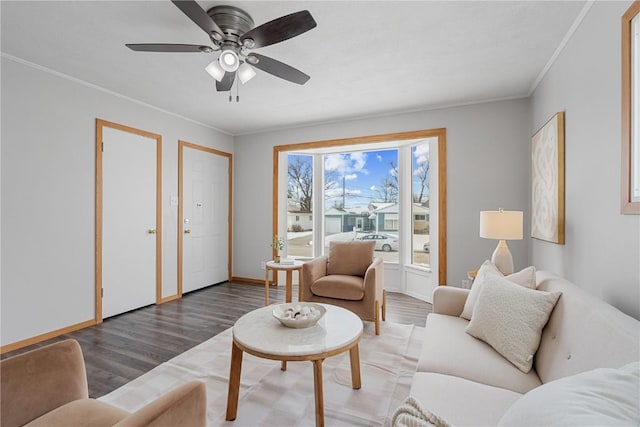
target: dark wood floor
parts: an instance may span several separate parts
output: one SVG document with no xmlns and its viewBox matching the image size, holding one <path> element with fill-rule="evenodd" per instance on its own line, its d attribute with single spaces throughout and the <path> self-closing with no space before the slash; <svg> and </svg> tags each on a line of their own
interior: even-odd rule
<svg viewBox="0 0 640 427">
<path fill-rule="evenodd" d="M 242 283 L 227 282 L 184 295 L 182 299 L 159 305 L 153 305 L 106 319 L 102 324 L 61 336 L 26 348 L 3 354 L 2 359 L 35 348 L 68 338 L 75 338 L 82 346 L 87 372 L 90 396 L 97 398 L 125 384 L 166 361 L 231 327 L 238 318 L 249 311 L 264 306 L 264 287 Z M 402 294 L 387 292 L 386 321 L 424 326 L 427 314 L 432 310 L 430 304 Z M 283 287 L 272 287 L 270 293 L 270 303 L 284 302 L 285 294 Z M 294 289 L 294 302 L 298 298 Z"/>
</svg>

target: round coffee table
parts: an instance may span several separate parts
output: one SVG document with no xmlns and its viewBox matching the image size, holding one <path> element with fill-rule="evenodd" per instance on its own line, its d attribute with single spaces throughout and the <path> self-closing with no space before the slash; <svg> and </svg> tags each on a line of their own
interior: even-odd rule
<svg viewBox="0 0 640 427">
<path fill-rule="evenodd" d="M 363 330 L 362 320 L 350 311 L 333 305 L 321 304 L 328 310 L 315 326 L 302 329 L 287 328 L 271 315 L 275 305 L 261 308 L 245 314 L 233 326 L 233 335 L 226 420 L 230 421 L 235 420 L 237 413 L 242 360 L 242 353 L 246 352 L 258 357 L 282 361 L 282 370 L 286 370 L 286 361 L 309 361 L 313 362 L 315 396 L 316 426 L 324 426 L 324 415 L 322 363 L 325 358 L 349 351 L 353 389 L 361 389 L 360 367 L 358 346 Z"/>
</svg>

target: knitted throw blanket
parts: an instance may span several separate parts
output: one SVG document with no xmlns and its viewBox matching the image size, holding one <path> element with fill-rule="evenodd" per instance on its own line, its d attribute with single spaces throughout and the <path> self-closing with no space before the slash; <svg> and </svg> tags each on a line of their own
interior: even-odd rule
<svg viewBox="0 0 640 427">
<path fill-rule="evenodd" d="M 392 427 L 451 427 L 448 423 L 441 418 L 427 410 L 421 408 L 418 402 L 413 397 L 409 396 L 399 408 L 395 412 L 392 418 Z"/>
</svg>

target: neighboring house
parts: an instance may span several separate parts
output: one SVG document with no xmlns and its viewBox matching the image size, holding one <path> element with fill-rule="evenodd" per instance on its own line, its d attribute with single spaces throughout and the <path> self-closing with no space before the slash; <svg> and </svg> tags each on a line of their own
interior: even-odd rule
<svg viewBox="0 0 640 427">
<path fill-rule="evenodd" d="M 287 213 L 287 231 L 305 231 L 312 230 L 313 226 L 313 219 L 312 212 L 292 211 L 290 209 Z M 298 230 L 294 230 L 295 227 Z"/>
<path fill-rule="evenodd" d="M 384 203 L 372 202 L 369 204 L 370 216 L 374 222 L 373 231 L 380 232 L 398 232 L 398 222 L 399 216 L 397 203 Z M 416 203 L 413 203 L 413 232 L 417 234 L 424 234 L 429 232 L 429 208 Z"/>
<path fill-rule="evenodd" d="M 331 207 L 325 211 L 325 230 L 327 234 L 332 234 L 342 232 L 349 232 L 355 230 L 362 232 L 398 232 L 398 220 L 399 216 L 397 203 L 370 202 L 367 207 L 342 208 L 338 207 Z M 413 229 L 415 234 L 425 234 L 429 232 L 429 208 L 415 203 L 413 205 Z M 289 211 L 288 217 L 292 218 L 292 213 Z"/>
<path fill-rule="evenodd" d="M 370 219 L 370 213 L 367 208 L 363 207 L 346 208 L 332 207 L 325 211 L 325 231 L 327 234 L 331 234 L 343 232 L 349 232 L 354 230 L 354 228 L 360 231 L 370 231 L 375 230 L 375 225 L 372 219 Z"/>
</svg>

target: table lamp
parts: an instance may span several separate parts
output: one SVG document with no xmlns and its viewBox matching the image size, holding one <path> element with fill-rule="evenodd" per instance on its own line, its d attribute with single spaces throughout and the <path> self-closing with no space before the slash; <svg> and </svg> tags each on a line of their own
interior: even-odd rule
<svg viewBox="0 0 640 427">
<path fill-rule="evenodd" d="M 499 240 L 498 245 L 493 253 L 491 260 L 501 272 L 505 275 L 513 273 L 513 258 L 505 240 L 519 240 L 523 239 L 523 212 L 519 211 L 505 211 L 500 208 L 498 211 L 480 211 L 480 238 L 495 239 Z"/>
</svg>

